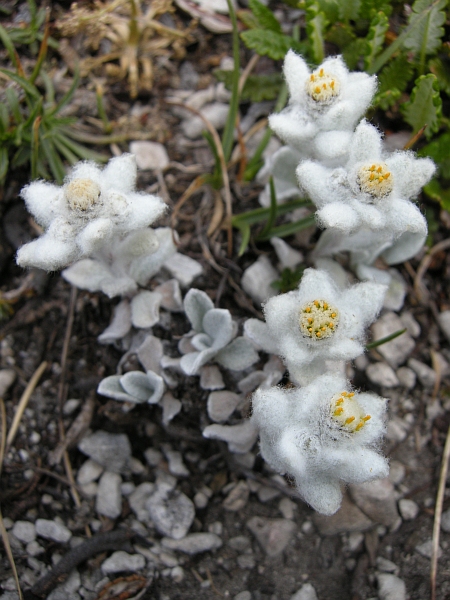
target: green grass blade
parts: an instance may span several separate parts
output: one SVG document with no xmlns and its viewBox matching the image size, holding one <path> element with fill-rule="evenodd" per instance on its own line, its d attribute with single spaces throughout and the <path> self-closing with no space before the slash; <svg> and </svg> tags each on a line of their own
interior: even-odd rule
<svg viewBox="0 0 450 600">
<path fill-rule="evenodd" d="M 315 219 L 314 215 L 312 215 L 300 220 L 290 223 L 284 224 L 280 226 L 272 228 L 266 235 L 262 237 L 257 237 L 258 241 L 266 241 L 273 237 L 279 237 L 281 238 L 286 237 L 311 226 L 315 224 Z"/>
<path fill-rule="evenodd" d="M 250 240 L 250 228 L 247 224 L 243 224 L 243 225 L 239 227 L 242 237 L 242 238 L 238 254 L 239 257 L 243 255 L 245 251 L 246 250 Z"/>
<path fill-rule="evenodd" d="M 233 60 L 234 64 L 231 96 L 229 112 L 223 133 L 222 141 L 222 145 L 225 161 L 228 162 L 232 151 L 234 140 L 234 134 L 239 103 L 239 87 L 240 69 L 239 46 L 239 35 L 235 10 L 231 0 L 227 0 L 231 22 L 233 27 L 232 38 Z"/>
<path fill-rule="evenodd" d="M 25 78 L 13 72 L 6 69 L 0 68 L 0 72 L 1 72 L 12 80 L 19 84 L 27 95 L 35 100 L 38 100 L 40 96 L 39 90 Z"/>
<path fill-rule="evenodd" d="M 240 228 L 244 223 L 250 225 L 264 221 L 269 217 L 270 211 L 271 209 L 267 207 L 262 207 L 233 216 L 232 221 L 232 225 L 238 228 Z M 277 206 L 277 217 L 290 212 L 298 208 L 312 205 L 309 200 L 301 199 L 297 199 Z"/>
<path fill-rule="evenodd" d="M 270 210 L 268 219 L 266 224 L 261 232 L 258 237 L 264 237 L 272 228 L 275 222 L 277 215 L 277 203 L 275 187 L 273 181 L 273 177 L 270 177 L 269 183 L 270 189 Z"/>
<path fill-rule="evenodd" d="M 370 343 L 366 344 L 366 349 L 369 350 L 384 344 L 398 337 L 407 331 L 405 330 L 407 329 L 403 329 L 397 331 L 390 335 Z"/>
</svg>

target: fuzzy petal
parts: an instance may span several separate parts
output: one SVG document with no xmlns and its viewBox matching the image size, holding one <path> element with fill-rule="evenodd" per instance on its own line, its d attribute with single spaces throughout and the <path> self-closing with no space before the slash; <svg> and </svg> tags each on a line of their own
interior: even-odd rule
<svg viewBox="0 0 450 600">
<path fill-rule="evenodd" d="M 340 483 L 335 479 L 331 479 L 327 477 L 321 477 L 318 475 L 296 479 L 297 489 L 303 498 L 313 509 L 322 514 L 330 516 L 336 513 L 340 508 L 342 501 L 342 493 Z"/>
<path fill-rule="evenodd" d="M 39 238 L 21 247 L 17 253 L 16 261 L 19 266 L 24 267 L 40 268 L 46 271 L 55 271 L 66 266 L 75 260 L 78 256 L 79 252 L 73 240 L 69 238 L 65 241 L 57 239 L 50 235 L 44 235 Z"/>
<path fill-rule="evenodd" d="M 168 207 L 160 197 L 143 193 L 134 192 L 127 195 L 129 211 L 127 217 L 123 222 L 119 224 L 118 229 L 125 232 L 148 226 L 158 219 L 167 211 Z"/>
<path fill-rule="evenodd" d="M 317 211 L 316 216 L 319 224 L 323 227 L 332 229 L 336 229 L 340 232 L 347 234 L 353 231 L 362 224 L 361 218 L 357 211 L 351 206 L 342 202 L 331 202 Z"/>
<path fill-rule="evenodd" d="M 321 207 L 328 204 L 330 201 L 330 170 L 318 163 L 313 161 L 302 161 L 296 170 L 296 175 L 300 188 L 306 191 L 309 196 L 316 206 Z"/>
<path fill-rule="evenodd" d="M 112 158 L 105 167 L 102 172 L 102 183 L 106 189 L 114 189 L 126 193 L 134 191 L 136 182 L 137 174 L 136 158 L 133 154 L 125 153 L 120 156 Z"/>
<path fill-rule="evenodd" d="M 278 345 L 268 329 L 267 324 L 257 319 L 247 319 L 244 324 L 244 332 L 246 336 L 260 348 L 264 351 L 270 354 L 277 354 Z"/>
<path fill-rule="evenodd" d="M 388 157 L 386 161 L 390 170 L 392 170 L 394 177 L 395 192 L 400 197 L 406 200 L 417 197 L 423 187 L 431 178 L 435 172 L 436 166 L 430 158 L 416 158 L 413 152 L 397 151 Z"/>
<path fill-rule="evenodd" d="M 181 358 L 180 363 L 181 368 L 186 374 L 190 376 L 197 375 L 200 368 L 209 362 L 215 355 L 217 351 L 214 349 L 208 349 L 200 352 L 195 352 L 189 353 L 185 355 Z"/>
<path fill-rule="evenodd" d="M 303 103 L 305 100 L 305 87 L 309 73 L 309 69 L 304 59 L 300 55 L 296 54 L 293 50 L 289 50 L 284 59 L 283 70 L 288 88 L 290 99 L 290 103 Z"/>
<path fill-rule="evenodd" d="M 328 167 L 336 167 L 344 165 L 348 159 L 348 155 L 353 136 L 352 131 L 337 130 L 333 130 L 319 132 L 316 136 L 313 142 L 313 154 L 315 159 L 321 162 Z"/>
<path fill-rule="evenodd" d="M 28 212 L 32 213 L 37 223 L 46 229 L 49 226 L 53 219 L 65 213 L 65 204 L 61 188 L 48 182 L 40 181 L 36 181 L 22 188 L 20 195 L 25 201 Z"/>
<path fill-rule="evenodd" d="M 253 346 L 249 340 L 243 337 L 238 337 L 216 354 L 216 361 L 225 368 L 236 371 L 240 371 L 246 369 L 258 361 L 259 357 L 258 353 L 254 350 Z"/>
<path fill-rule="evenodd" d="M 352 165 L 363 162 L 376 162 L 380 160 L 382 149 L 382 140 L 380 131 L 366 120 L 362 120 L 356 129 L 351 144 L 349 158 L 349 166 Z"/>
<path fill-rule="evenodd" d="M 106 240 L 110 238 L 113 232 L 113 224 L 109 218 L 99 218 L 89 222 L 86 226 L 76 238 L 77 243 L 82 253 L 82 256 L 87 256 L 95 252 Z"/>
<path fill-rule="evenodd" d="M 318 131 L 318 126 L 311 120 L 306 112 L 298 106 L 294 105 L 290 105 L 279 113 L 276 113 L 269 116 L 269 126 L 280 139 L 288 145 L 293 147 L 300 152 L 305 152 L 304 146 L 305 142 L 312 140 Z"/>
</svg>

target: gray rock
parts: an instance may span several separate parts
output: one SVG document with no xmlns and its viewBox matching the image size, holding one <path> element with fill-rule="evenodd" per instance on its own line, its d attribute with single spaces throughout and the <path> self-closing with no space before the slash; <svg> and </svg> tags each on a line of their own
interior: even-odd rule
<svg viewBox="0 0 450 600">
<path fill-rule="evenodd" d="M 15 381 L 16 375 L 15 371 L 12 369 L 0 369 L 0 397 L 4 397 L 9 388 L 13 383 Z"/>
<path fill-rule="evenodd" d="M 314 523 L 322 535 L 333 535 L 344 532 L 361 531 L 365 531 L 373 526 L 373 522 L 349 499 L 347 495 L 344 495 L 341 507 L 333 516 L 326 516 L 315 513 L 313 516 Z"/>
<path fill-rule="evenodd" d="M 450 342 L 450 310 L 446 310 L 446 311 L 441 312 L 438 317 L 438 322 L 441 329 L 444 334 L 449 342 Z"/>
<path fill-rule="evenodd" d="M 35 523 L 36 534 L 41 537 L 55 541 L 61 543 L 65 543 L 69 541 L 72 536 L 72 534 L 69 529 L 62 524 L 55 521 L 43 519 L 37 519 Z"/>
<path fill-rule="evenodd" d="M 26 544 L 33 542 L 36 538 L 36 529 L 34 524 L 28 521 L 16 521 L 12 529 L 12 533 L 17 539 Z"/>
<path fill-rule="evenodd" d="M 242 288 L 254 301 L 258 306 L 271 297 L 275 296 L 277 293 L 271 285 L 272 282 L 279 278 L 279 274 L 265 255 L 261 255 L 258 260 L 245 270 L 242 276 L 241 281 Z"/>
<path fill-rule="evenodd" d="M 246 524 L 268 556 L 273 557 L 279 556 L 284 550 L 290 542 L 296 528 L 295 522 L 287 519 L 270 519 L 257 516 L 253 516 Z"/>
<path fill-rule="evenodd" d="M 86 460 L 78 471 L 77 476 L 77 483 L 80 485 L 85 485 L 92 482 L 97 480 L 103 472 L 104 468 L 99 464 L 91 459 Z"/>
<path fill-rule="evenodd" d="M 442 530 L 448 533 L 450 533 L 450 508 L 442 513 L 441 520 L 441 526 Z"/>
<path fill-rule="evenodd" d="M 179 540 L 185 537 L 195 517 L 195 508 L 193 503 L 187 496 L 180 492 L 173 490 L 168 490 L 163 487 L 151 496 L 147 501 L 145 505 L 148 512 L 158 531 L 162 534 L 170 537 L 176 540 Z"/>
<path fill-rule="evenodd" d="M 171 474 L 177 477 L 186 477 L 190 475 L 190 473 L 183 461 L 181 453 L 164 446 L 163 449 L 165 455 L 168 462 L 168 467 Z"/>
<path fill-rule="evenodd" d="M 400 513 L 403 520 L 414 520 L 418 514 L 420 509 L 416 502 L 412 500 L 408 499 L 401 499 L 398 504 Z"/>
<path fill-rule="evenodd" d="M 394 492 L 394 487 L 388 478 L 387 478 L 361 484 L 354 484 L 349 486 L 351 497 L 360 509 L 375 522 L 390 527 L 397 523 L 399 518 Z"/>
<path fill-rule="evenodd" d="M 398 417 L 394 417 L 393 419 L 388 422 L 387 427 L 386 435 L 387 439 L 392 441 L 399 442 L 403 441 L 407 436 L 408 428 L 407 424 L 403 420 Z"/>
<path fill-rule="evenodd" d="M 412 337 L 417 338 L 419 337 L 421 332 L 421 328 L 419 324 L 412 314 L 412 313 L 405 311 L 399 316 L 404 326 Z"/>
<path fill-rule="evenodd" d="M 377 575 L 378 587 L 378 592 L 379 600 L 406 600 L 406 587 L 404 581 L 392 574 L 384 573 L 380 573 Z"/>
<path fill-rule="evenodd" d="M 395 369 L 404 363 L 409 355 L 415 347 L 415 340 L 406 332 L 391 341 L 377 347 L 376 350 L 384 357 L 391 367 Z M 404 325 L 398 316 L 392 312 L 388 312 L 381 317 L 372 327 L 373 335 L 373 340 L 378 340 L 388 336 L 400 330 L 404 329 Z"/>
<path fill-rule="evenodd" d="M 239 593 L 235 596 L 234 595 L 234 600 L 250 600 L 252 599 L 252 595 L 250 591 L 246 590 Z"/>
<path fill-rule="evenodd" d="M 214 102 L 213 104 L 209 104 L 203 107 L 200 112 L 216 129 L 220 129 L 224 127 L 228 116 L 229 109 L 229 105 L 221 102 Z M 190 116 L 189 118 L 183 121 L 181 125 L 184 135 L 191 139 L 195 139 L 201 136 L 202 131 L 206 129 L 203 120 L 198 116 Z"/>
<path fill-rule="evenodd" d="M 252 569 L 256 566 L 256 562 L 255 557 L 251 554 L 242 554 L 237 557 L 237 563 L 239 567 L 238 568 L 251 570 Z"/>
<path fill-rule="evenodd" d="M 416 383 L 416 375 L 413 370 L 407 367 L 400 367 L 396 372 L 397 377 L 400 383 L 404 388 L 408 389 L 413 389 Z"/>
<path fill-rule="evenodd" d="M 121 486 L 122 480 L 119 474 L 106 471 L 102 476 L 99 483 L 96 501 L 96 512 L 112 519 L 116 518 L 121 514 L 122 506 Z"/>
<path fill-rule="evenodd" d="M 249 494 L 249 489 L 245 481 L 241 480 L 229 493 L 225 499 L 223 503 L 223 507 L 228 511 L 235 512 L 240 510 L 245 507 L 248 500 Z"/>
<path fill-rule="evenodd" d="M 126 472 L 131 454 L 131 447 L 128 438 L 125 434 L 113 434 L 100 430 L 83 438 L 78 445 L 79 450 L 104 467 L 108 471 L 117 473 Z"/>
<path fill-rule="evenodd" d="M 162 453 L 159 451 L 153 448 L 148 448 L 144 453 L 145 458 L 150 467 L 157 467 L 160 463 L 163 458 Z"/>
<path fill-rule="evenodd" d="M 316 592 L 313 586 L 309 583 L 305 583 L 293 596 L 291 596 L 290 600 L 318 600 Z"/>
<path fill-rule="evenodd" d="M 389 573 L 393 573 L 397 575 L 398 575 L 399 571 L 400 571 L 397 565 L 391 561 L 383 557 L 378 556 L 376 560 L 376 565 L 379 570 L 383 572 Z"/>
<path fill-rule="evenodd" d="M 239 552 L 241 552 L 245 550 L 249 547 L 250 547 L 250 539 L 246 536 L 241 535 L 229 539 L 227 543 L 228 546 L 235 550 Z"/>
<path fill-rule="evenodd" d="M 217 549 L 222 546 L 222 541 L 220 537 L 213 533 L 208 533 L 194 533 L 188 535 L 182 539 L 177 539 L 163 538 L 161 543 L 163 547 L 173 550 L 179 551 L 191 555 L 193 555 Z"/>
<path fill-rule="evenodd" d="M 102 572 L 106 574 L 111 573 L 117 573 L 126 571 L 139 572 L 145 567 L 145 558 L 140 554 L 131 555 L 123 551 L 116 551 L 102 563 L 101 568 Z"/>
<path fill-rule="evenodd" d="M 294 512 L 297 508 L 297 504 L 292 501 L 289 498 L 285 497 L 279 502 L 278 506 L 278 510 L 279 509 L 283 517 L 287 519 L 293 519 L 294 517 Z"/>
<path fill-rule="evenodd" d="M 431 559 L 432 553 L 432 543 L 433 545 L 432 539 L 430 539 L 420 544 L 415 547 L 415 551 L 419 553 L 421 555 L 427 558 Z M 439 546 L 438 551 L 438 557 L 439 559 L 442 555 L 442 550 Z"/>
<path fill-rule="evenodd" d="M 434 386 L 436 379 L 436 374 L 434 370 L 430 367 L 424 363 L 413 358 L 408 360 L 408 365 L 416 374 L 424 388 L 431 388 Z"/>
<path fill-rule="evenodd" d="M 185 574 L 184 569 L 180 566 L 176 566 L 172 568 L 171 573 L 171 577 L 176 583 L 180 583 L 184 580 L 185 576 Z"/>
<path fill-rule="evenodd" d="M 387 364 L 383 362 L 377 362 L 369 365 L 366 370 L 366 373 L 371 382 L 381 386 L 390 388 L 398 386 L 400 382 L 397 377 L 394 370 Z"/>
<path fill-rule="evenodd" d="M 215 422 L 224 422 L 232 415 L 241 400 L 241 396 L 235 393 L 225 390 L 221 391 L 214 391 L 209 394 L 207 405 L 208 414 L 211 420 Z"/>
<path fill-rule="evenodd" d="M 389 475 L 389 479 L 393 485 L 398 485 L 402 482 L 404 478 L 406 473 L 406 469 L 404 465 L 400 462 L 393 459 L 390 463 Z"/>
</svg>

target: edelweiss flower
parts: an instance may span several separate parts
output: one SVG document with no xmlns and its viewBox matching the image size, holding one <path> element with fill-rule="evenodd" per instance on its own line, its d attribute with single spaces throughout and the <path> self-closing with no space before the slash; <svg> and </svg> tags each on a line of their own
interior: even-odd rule
<svg viewBox="0 0 450 600">
<path fill-rule="evenodd" d="M 312 161 L 303 161 L 297 169 L 298 182 L 318 208 L 317 219 L 322 226 L 343 233 L 341 237 L 333 240 L 333 252 L 341 250 L 361 250 L 375 257 L 382 252 L 390 264 L 394 264 L 412 256 L 421 248 L 427 234 L 427 224 L 419 209 L 409 199 L 418 195 L 421 189 L 431 178 L 435 170 L 434 162 L 428 158 L 416 158 L 412 152 L 399 151 L 389 154 L 382 153 L 381 133 L 366 121 L 362 121 L 355 132 L 349 153 L 349 159 L 345 168 L 330 169 Z"/>
<path fill-rule="evenodd" d="M 305 156 L 309 156 L 332 166 L 339 165 L 346 161 L 353 130 L 355 126 L 367 109 L 375 92 L 377 83 L 376 76 L 370 76 L 361 72 L 349 73 L 341 56 L 326 59 L 321 65 L 311 72 L 303 58 L 290 50 L 286 56 L 283 69 L 290 95 L 289 106 L 277 114 L 272 114 L 269 118 L 270 127 L 285 143 L 295 148 Z"/>
<path fill-rule="evenodd" d="M 315 374 L 315 367 L 326 369 L 325 360 L 351 360 L 364 352 L 362 341 L 365 329 L 375 318 L 382 306 L 386 286 L 371 282 L 361 283 L 340 291 L 329 275 L 323 271 L 310 268 L 305 270 L 298 290 L 271 298 L 265 305 L 264 310 L 268 333 L 274 344 L 268 350 L 272 352 L 276 349 L 277 353 L 283 357 L 293 379 L 303 383 L 311 379 Z M 258 330 L 259 338 L 264 339 Z"/>
<path fill-rule="evenodd" d="M 186 296 L 184 302 L 184 308 L 193 328 L 192 336 L 189 341 L 196 351 L 189 352 L 182 357 L 180 363 L 182 370 L 188 375 L 196 375 L 201 367 L 213 359 L 226 368 L 239 371 L 247 368 L 258 360 L 258 355 L 255 351 L 251 342 L 243 337 L 236 337 L 237 327 L 233 321 L 230 312 L 225 309 L 216 309 L 206 293 L 196 289 L 191 289 Z"/>
<path fill-rule="evenodd" d="M 335 375 L 323 375 L 306 387 L 287 390 L 277 387 L 266 390 L 257 390 L 252 399 L 253 409 L 252 421 L 259 429 L 261 455 L 277 472 L 294 476 L 298 491 L 306 502 L 319 512 L 328 515 L 334 514 L 339 509 L 342 499 L 341 483 L 360 483 L 387 476 L 388 472 L 387 460 L 372 448 L 384 431 L 383 419 L 386 407 L 386 400 L 372 394 L 352 392 L 345 378 Z"/>
<path fill-rule="evenodd" d="M 21 191 L 28 209 L 34 216 L 36 220 L 46 231 L 41 237 L 23 246 L 17 253 L 17 263 L 24 267 L 36 267 L 48 270 L 55 270 L 66 266 L 97 251 L 116 234 L 123 235 L 140 228 L 147 227 L 165 212 L 166 206 L 161 198 L 134 191 L 137 171 L 134 155 L 125 154 L 119 157 L 111 159 L 106 167 L 102 170 L 93 162 L 82 162 L 75 166 L 62 187 L 42 181 L 33 182 Z"/>
<path fill-rule="evenodd" d="M 160 269 L 165 261 L 176 252 L 171 228 L 159 228 L 154 230 L 147 228 L 133 231 L 122 240 L 116 240 L 104 245 L 94 257 L 81 260 L 62 272 L 63 277 L 73 285 L 92 292 L 101 291 L 111 298 L 120 295 L 126 295 L 134 292 L 138 289 L 138 285 L 144 286 Z"/>
</svg>

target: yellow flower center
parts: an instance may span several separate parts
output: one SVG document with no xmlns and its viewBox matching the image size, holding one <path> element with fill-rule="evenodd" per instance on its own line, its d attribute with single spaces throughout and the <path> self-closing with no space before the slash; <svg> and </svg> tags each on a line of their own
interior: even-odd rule
<svg viewBox="0 0 450 600">
<path fill-rule="evenodd" d="M 325 72 L 322 67 L 311 74 L 306 86 L 306 90 L 309 96 L 316 102 L 322 104 L 329 104 L 340 94 L 340 84 L 339 80 Z"/>
<path fill-rule="evenodd" d="M 64 195 L 69 207 L 73 210 L 78 212 L 80 211 L 84 212 L 92 208 L 97 202 L 100 196 L 101 191 L 99 185 L 90 179 L 85 179 L 79 178 L 73 180 L 65 186 Z"/>
<path fill-rule="evenodd" d="M 353 392 L 343 391 L 334 395 L 331 400 L 330 405 L 331 417 L 340 427 L 342 429 L 350 433 L 356 432 L 362 429 L 371 416 L 364 414 Z"/>
<path fill-rule="evenodd" d="M 301 307 L 299 317 L 299 324 L 302 334 L 315 340 L 325 339 L 331 337 L 334 333 L 339 322 L 339 313 L 337 309 L 325 301 L 317 299 L 308 303 Z"/>
<path fill-rule="evenodd" d="M 357 178 L 358 184 L 362 192 L 366 193 L 375 198 L 382 198 L 389 195 L 393 189 L 393 178 L 385 163 L 376 163 L 369 165 L 364 165 L 359 169 Z"/>
</svg>

